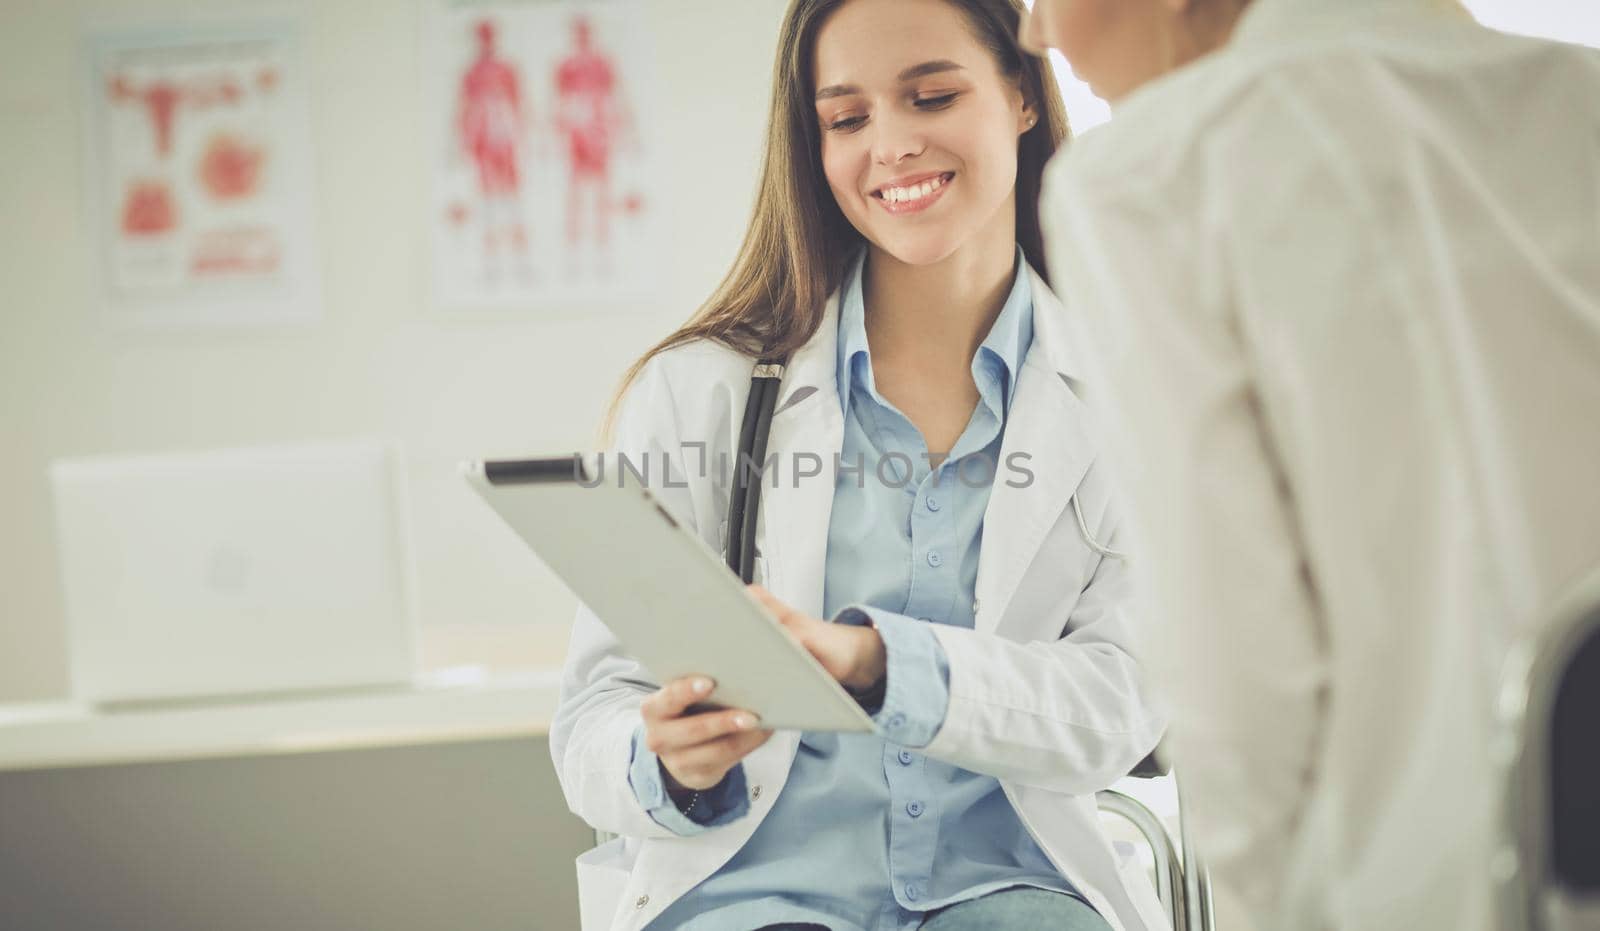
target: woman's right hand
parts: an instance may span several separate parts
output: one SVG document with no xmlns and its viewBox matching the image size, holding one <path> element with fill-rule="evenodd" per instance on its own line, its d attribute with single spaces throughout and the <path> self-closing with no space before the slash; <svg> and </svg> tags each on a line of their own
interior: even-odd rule
<svg viewBox="0 0 1600 931">
<path fill-rule="evenodd" d="M 689 707 L 708 696 L 712 689 L 712 682 L 701 675 L 675 679 L 644 700 L 641 706 L 647 748 L 657 756 L 666 774 L 682 788 L 703 791 L 716 786 L 735 765 L 770 738 L 772 731 L 757 729 L 757 716 L 745 710 L 727 709 L 686 714 Z"/>
</svg>

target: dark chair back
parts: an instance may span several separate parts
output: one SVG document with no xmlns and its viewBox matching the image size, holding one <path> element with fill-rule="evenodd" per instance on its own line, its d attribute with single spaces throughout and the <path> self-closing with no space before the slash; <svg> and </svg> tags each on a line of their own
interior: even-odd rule
<svg viewBox="0 0 1600 931">
<path fill-rule="evenodd" d="M 1575 895 L 1600 897 L 1600 604 L 1591 605 L 1570 643 L 1571 653 L 1561 661 L 1550 722 L 1549 803 L 1546 810 L 1550 820 L 1551 878 L 1557 885 Z"/>
<path fill-rule="evenodd" d="M 1600 931 L 1600 574 L 1597 570 L 1571 592 L 1537 640 L 1516 652 L 1500 698 L 1506 750 L 1507 812 L 1505 839 L 1495 863 L 1504 903 L 1504 927 L 1521 931 Z"/>
</svg>

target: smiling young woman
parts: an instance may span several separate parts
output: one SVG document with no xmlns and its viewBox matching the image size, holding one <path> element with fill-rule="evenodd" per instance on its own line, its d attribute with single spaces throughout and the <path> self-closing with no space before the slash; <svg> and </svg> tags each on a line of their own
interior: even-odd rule
<svg viewBox="0 0 1600 931">
<path fill-rule="evenodd" d="M 1043 168 L 1068 130 L 1049 65 L 1019 49 L 1017 0 L 793 0 L 782 26 L 763 176 L 751 225 L 733 269 L 706 306 L 629 370 L 615 415 L 615 450 L 663 466 L 657 497 L 713 550 L 727 545 L 728 477 L 704 463 L 734 449 L 756 360 L 787 361 L 770 426 L 777 473 L 762 483 L 757 599 L 872 715 L 874 733 L 771 733 L 741 709 L 695 713 L 716 685 L 696 676 L 657 685 L 591 613 L 580 609 L 550 745 L 572 808 L 597 828 L 625 836 L 613 852 L 611 927 L 901 929 L 1162 927 L 1149 886 L 1122 873 L 1099 828 L 1092 796 L 1148 755 L 1162 731 L 1132 654 L 1126 567 L 1114 550 L 1122 523 L 1073 386 L 1082 373 L 1066 312 L 1049 293 L 1036 206 Z M 997 463 L 1021 460 L 1028 479 L 996 481 Z M 788 474 L 802 455 L 834 470 Z M 579 871 L 587 889 L 599 885 L 594 856 Z"/>
<path fill-rule="evenodd" d="M 624 376 L 617 400 L 651 359 L 664 350 L 703 338 L 721 342 L 752 356 L 788 357 L 816 332 L 826 298 L 838 289 L 850 260 L 867 238 L 828 193 L 834 181 L 823 173 L 824 134 L 831 136 L 819 117 L 818 76 L 814 73 L 819 34 L 835 13 L 852 4 L 842 0 L 793 3 L 782 23 L 774 72 L 767 141 L 754 213 L 732 270 L 691 320 L 650 349 Z M 947 29 L 953 13 L 964 26 L 970 60 L 966 83 L 988 76 L 991 95 L 1000 95 L 998 73 L 1030 103 L 1033 122 L 1018 139 L 1005 133 L 998 142 L 1010 148 L 1007 170 L 1014 180 L 1010 201 L 1016 211 L 1011 235 L 1031 266 L 1048 282 L 1037 205 L 1045 165 L 1070 133 L 1066 113 L 1047 63 L 1020 50 L 1012 23 L 1020 22 L 1020 5 L 1005 1 L 960 3 L 947 0 L 909 0 L 876 5 L 870 12 L 884 21 L 871 32 L 840 37 L 864 46 L 868 62 L 881 60 L 884 41 L 906 46 L 913 65 L 927 64 L 933 53 L 901 40 L 904 29 L 919 28 L 931 11 Z M 918 109 L 929 117 L 941 113 L 929 101 Z"/>
</svg>

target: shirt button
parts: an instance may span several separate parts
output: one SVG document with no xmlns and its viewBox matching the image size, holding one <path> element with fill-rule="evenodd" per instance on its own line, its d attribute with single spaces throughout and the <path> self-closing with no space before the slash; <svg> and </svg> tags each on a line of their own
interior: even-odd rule
<svg viewBox="0 0 1600 931">
<path fill-rule="evenodd" d="M 759 800 L 762 793 L 762 788 L 759 784 L 753 787 L 751 794 L 752 801 Z"/>
<path fill-rule="evenodd" d="M 936 568 L 942 565 L 942 556 L 936 551 L 930 551 L 927 556 L 927 561 L 929 565 Z"/>
<path fill-rule="evenodd" d="M 890 716 L 887 723 L 892 728 L 898 728 L 903 726 L 907 722 L 903 713 L 895 713 Z"/>
<path fill-rule="evenodd" d="M 919 887 L 914 883 L 908 883 L 904 888 L 904 892 L 907 899 L 911 901 L 915 901 L 920 897 L 921 891 Z"/>
<path fill-rule="evenodd" d="M 649 896 L 647 895 L 642 895 L 636 900 L 634 908 L 638 909 L 642 909 L 648 905 L 649 901 Z"/>
<path fill-rule="evenodd" d="M 913 818 L 920 817 L 924 810 L 923 802 L 918 801 L 913 801 L 907 804 L 906 809 L 907 813 Z"/>
<path fill-rule="evenodd" d="M 926 499 L 926 506 L 929 511 L 933 512 L 937 512 L 941 509 L 941 505 L 936 498 L 930 497 Z"/>
<path fill-rule="evenodd" d="M 901 750 L 898 755 L 898 758 L 901 764 L 910 766 L 913 761 L 913 756 L 909 751 Z"/>
</svg>

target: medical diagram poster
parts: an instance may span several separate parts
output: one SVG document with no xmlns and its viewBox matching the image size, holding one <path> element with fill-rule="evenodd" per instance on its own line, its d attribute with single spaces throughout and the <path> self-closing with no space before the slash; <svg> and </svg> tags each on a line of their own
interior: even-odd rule
<svg viewBox="0 0 1600 931">
<path fill-rule="evenodd" d="M 291 22 L 162 27 L 147 25 L 89 32 L 87 39 L 87 197 L 107 315 L 116 323 L 198 326 L 292 322 L 314 318 L 319 311 L 311 218 L 312 195 L 310 123 L 298 29 Z"/>
<path fill-rule="evenodd" d="M 517 311 L 578 301 L 616 301 L 648 295 L 656 283 L 659 220 L 653 181 L 649 95 L 653 53 L 642 4 L 632 0 L 487 2 L 436 3 L 427 32 L 426 94 L 429 100 L 434 182 L 430 207 L 435 299 L 442 309 L 467 308 Z"/>
</svg>

